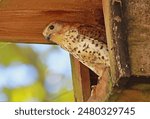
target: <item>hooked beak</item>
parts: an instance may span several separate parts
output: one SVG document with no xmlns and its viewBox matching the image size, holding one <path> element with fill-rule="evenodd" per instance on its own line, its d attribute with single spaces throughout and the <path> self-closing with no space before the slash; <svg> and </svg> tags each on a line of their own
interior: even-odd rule
<svg viewBox="0 0 150 119">
<path fill-rule="evenodd" d="M 46 40 L 50 40 L 50 35 L 46 36 L 44 36 Z"/>
</svg>

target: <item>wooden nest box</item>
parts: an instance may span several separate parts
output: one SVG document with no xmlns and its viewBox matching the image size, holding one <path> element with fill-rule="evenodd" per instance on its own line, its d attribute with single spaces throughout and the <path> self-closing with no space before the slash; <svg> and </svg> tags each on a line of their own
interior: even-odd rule
<svg viewBox="0 0 150 119">
<path fill-rule="evenodd" d="M 76 22 L 88 24 L 99 25 L 99 24 L 105 26 L 106 30 L 107 40 L 110 53 L 111 67 L 111 75 L 114 81 L 116 81 L 122 77 L 140 76 L 144 76 L 149 77 L 150 75 L 150 11 L 149 13 L 150 6 L 150 0 L 75 0 L 63 0 L 59 1 L 55 0 L 32 0 L 28 1 L 20 0 L 0 0 L 0 41 L 14 42 L 19 43 L 41 43 L 45 44 L 49 42 L 43 39 L 42 32 L 44 28 L 49 22 L 57 20 L 69 22 Z M 74 83 L 74 89 L 76 101 L 86 101 L 90 94 L 90 85 L 96 82 L 90 82 L 90 78 L 97 78 L 90 70 L 78 62 L 78 61 L 71 57 L 72 61 L 72 67 Z"/>
</svg>

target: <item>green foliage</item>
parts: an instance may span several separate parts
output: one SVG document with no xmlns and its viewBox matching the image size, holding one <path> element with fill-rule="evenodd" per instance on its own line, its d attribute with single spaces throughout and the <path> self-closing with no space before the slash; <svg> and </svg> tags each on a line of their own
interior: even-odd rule
<svg viewBox="0 0 150 119">
<path fill-rule="evenodd" d="M 72 94 L 74 93 L 71 91 L 67 91 L 66 89 L 62 89 L 59 93 L 58 95 L 52 94 L 51 95 L 50 100 L 52 100 L 54 102 L 65 102 L 72 101 L 70 102 L 74 101 L 74 96 Z"/>
<path fill-rule="evenodd" d="M 41 83 L 37 82 L 32 85 L 24 87 L 16 88 L 12 90 L 4 88 L 6 89 L 2 90 L 9 96 L 9 101 L 11 102 L 26 101 L 43 101 L 43 100 L 45 97 L 46 93 L 43 86 L 42 87 Z"/>
<path fill-rule="evenodd" d="M 25 86 L 21 86 L 13 88 L 8 88 L 10 87 L 5 86 L 0 90 L 0 94 L 3 93 L 8 97 L 8 100 L 5 101 L 14 101 L 12 102 L 21 101 L 56 101 L 54 102 L 61 101 L 61 102 L 68 101 L 74 101 L 73 92 L 72 90 L 68 90 L 65 88 L 63 86 L 61 90 L 54 94 L 50 93 L 49 93 L 45 86 L 45 81 L 47 74 L 47 71 L 48 67 L 41 61 L 41 57 L 43 58 L 45 57 L 46 58 L 48 53 L 51 52 L 59 52 L 59 51 L 58 47 L 55 46 L 48 49 L 46 52 L 42 53 L 35 52 L 32 47 L 27 45 L 22 47 L 19 46 L 15 44 L 9 43 L 1 43 L 0 46 L 0 65 L 6 67 L 10 68 L 8 67 L 14 62 L 18 62 L 23 64 L 27 64 L 31 65 L 35 67 L 38 73 L 38 79 L 33 83 Z M 48 74 L 52 74 L 53 71 L 49 71 Z M 67 77 L 66 79 L 63 80 L 67 80 Z M 40 44 L 39 47 L 40 49 Z M 1 81 L 1 77 L 0 79 Z"/>
</svg>

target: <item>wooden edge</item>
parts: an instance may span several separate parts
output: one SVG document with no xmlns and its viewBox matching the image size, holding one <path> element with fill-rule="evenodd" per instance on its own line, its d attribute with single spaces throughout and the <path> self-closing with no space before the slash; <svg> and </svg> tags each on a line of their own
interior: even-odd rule
<svg viewBox="0 0 150 119">
<path fill-rule="evenodd" d="M 73 85 L 74 91 L 75 101 L 78 102 L 84 102 L 88 100 L 90 96 L 91 92 L 90 83 L 90 73 L 88 68 L 82 64 L 71 55 L 70 55 L 72 70 Z"/>
<path fill-rule="evenodd" d="M 0 39 L 0 43 L 3 43 L 1 42 L 6 43 L 17 43 L 30 44 L 48 44 L 46 45 L 50 44 L 53 45 L 57 45 L 57 44 L 50 41 L 46 41 L 45 39 L 39 40 L 33 40 L 29 41 L 17 39 L 7 39 L 9 40 L 5 39 Z"/>
<path fill-rule="evenodd" d="M 122 82 L 121 80 L 121 84 L 118 85 L 120 86 L 116 86 L 113 91 L 112 94 L 112 95 L 109 100 L 109 101 L 114 102 L 150 102 L 150 82 L 149 77 L 138 77 L 132 76 L 129 78 L 121 78 Z M 122 83 L 123 82 L 128 82 L 126 83 Z"/>
<path fill-rule="evenodd" d="M 103 4 L 104 17 L 106 30 L 107 40 L 108 46 L 110 53 L 111 72 L 111 76 L 115 82 L 121 77 L 128 77 L 130 76 L 130 72 L 129 57 L 128 46 L 126 36 L 126 28 L 124 22 L 123 13 L 122 6 L 123 8 L 122 1 L 120 0 L 102 0 Z"/>
<path fill-rule="evenodd" d="M 48 43 L 44 38 L 42 34 L 43 31 L 46 26 L 51 22 L 55 21 L 74 22 L 80 23 L 97 25 L 98 24 L 104 24 L 102 18 L 103 20 L 102 7 L 101 0 L 93 0 L 95 1 L 87 0 L 82 1 L 80 0 L 68 0 L 70 1 L 64 0 L 59 1 L 57 0 L 32 0 L 28 1 L 20 0 L 1 0 L 0 3 L 0 41 L 3 42 L 34 43 Z"/>
</svg>

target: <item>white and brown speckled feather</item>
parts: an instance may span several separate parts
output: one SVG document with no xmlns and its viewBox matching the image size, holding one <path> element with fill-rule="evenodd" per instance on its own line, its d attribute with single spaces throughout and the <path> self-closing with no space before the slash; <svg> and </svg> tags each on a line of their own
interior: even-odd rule
<svg viewBox="0 0 150 119">
<path fill-rule="evenodd" d="M 110 66 L 109 61 L 108 51 L 106 42 L 106 38 L 104 30 L 102 27 L 90 25 L 87 25 L 75 23 L 54 22 L 53 22 L 47 26 L 43 33 L 44 36 L 47 37 L 51 36 L 51 41 L 52 41 L 58 44 L 63 48 L 65 49 L 81 62 L 91 69 L 92 70 L 99 76 L 101 76 L 101 75 L 103 68 L 100 67 L 108 67 Z M 51 25 L 54 29 L 52 29 L 50 27 Z"/>
<path fill-rule="evenodd" d="M 81 25 L 77 27 L 79 34 L 81 34 L 85 36 L 87 36 L 91 38 L 95 38 L 93 39 L 96 40 L 106 43 L 107 43 L 106 38 L 105 30 L 103 26 L 99 26 L 87 25 L 83 25 L 85 24 Z"/>
<path fill-rule="evenodd" d="M 89 101 L 105 101 L 110 93 L 111 89 L 110 91 L 109 85 L 110 83 L 108 78 L 107 78 L 110 65 L 108 49 L 107 47 L 106 40 L 105 32 L 103 28 L 98 26 L 88 25 L 81 24 L 77 23 L 69 23 L 58 21 L 57 21 L 49 24 L 45 29 L 43 33 L 44 37 L 48 40 L 50 40 L 54 42 L 59 45 L 70 53 L 81 62 L 96 73 L 101 79 L 100 83 L 98 83 L 95 89 L 93 94 L 89 99 Z"/>
<path fill-rule="evenodd" d="M 67 50 L 75 57 L 81 62 L 87 66 L 97 74 L 100 76 L 101 76 L 101 71 L 98 71 L 99 66 L 98 65 L 102 66 L 102 65 L 107 67 L 111 64 L 109 64 L 109 60 L 108 51 L 106 43 L 104 43 L 105 38 L 104 34 L 90 35 L 94 33 L 94 29 L 92 29 L 92 31 L 90 27 L 85 27 L 85 31 L 83 25 L 82 26 L 82 30 L 78 28 L 81 28 L 81 27 L 75 28 L 73 28 L 67 31 L 64 35 L 64 40 L 65 42 L 63 47 Z M 96 28 L 96 31 L 99 31 L 100 34 L 100 30 L 99 29 L 97 30 Z M 101 36 L 102 37 L 102 41 L 98 41 L 101 40 Z M 90 28 L 90 30 L 89 30 L 86 28 Z M 83 34 L 82 35 L 82 31 L 83 31 L 84 31 Z M 97 38 L 100 36 L 99 40 Z"/>
</svg>

